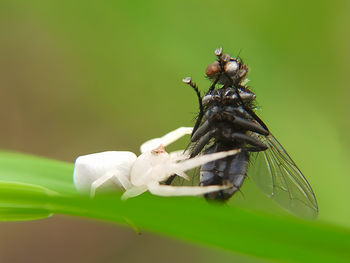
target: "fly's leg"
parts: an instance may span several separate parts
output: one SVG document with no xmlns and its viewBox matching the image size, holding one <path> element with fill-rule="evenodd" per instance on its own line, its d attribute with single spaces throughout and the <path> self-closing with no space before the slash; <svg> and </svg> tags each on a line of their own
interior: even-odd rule
<svg viewBox="0 0 350 263">
<path fill-rule="evenodd" d="M 266 125 L 256 114 L 251 108 L 246 106 L 241 97 L 237 89 L 236 88 L 236 92 L 235 92 L 241 103 L 244 108 L 253 118 L 255 120 L 267 131 L 270 133 L 269 130 Z"/>
<path fill-rule="evenodd" d="M 265 144 L 253 137 L 242 133 L 234 133 L 226 136 L 224 136 L 228 139 L 233 140 L 231 141 L 238 140 L 242 142 L 242 141 L 253 146 L 253 148 L 251 148 L 256 150 L 254 151 L 262 151 L 268 149 L 268 148 Z M 246 148 L 247 150 L 250 148 Z M 252 149 L 251 151 L 253 151 Z"/>
<path fill-rule="evenodd" d="M 259 152 L 264 151 L 268 149 L 269 148 L 265 146 L 263 147 L 244 147 L 245 150 L 249 152 Z"/>
<path fill-rule="evenodd" d="M 202 136 L 208 132 L 211 126 L 209 120 L 205 120 L 207 121 L 204 121 L 192 135 L 191 140 L 191 142 L 195 142 L 196 141 Z"/>
<path fill-rule="evenodd" d="M 255 138 L 245 134 L 237 133 L 233 133 L 232 135 L 232 139 L 236 139 L 244 141 L 249 144 L 256 148 L 259 148 L 259 151 L 262 151 L 268 149 L 268 147 L 263 143 Z"/>
<path fill-rule="evenodd" d="M 239 126 L 247 130 L 261 134 L 265 136 L 269 135 L 269 131 L 267 130 L 259 124 L 256 123 L 256 122 L 239 117 L 232 114 L 228 112 L 223 112 L 222 115 L 223 119 L 227 120 L 234 124 Z"/>
<path fill-rule="evenodd" d="M 203 106 L 202 102 L 202 98 L 199 90 L 196 84 L 191 81 L 193 80 L 189 77 L 188 77 L 184 79 L 183 80 L 184 83 L 189 85 L 196 93 L 198 99 L 199 105 L 199 113 L 197 119 L 197 120 L 193 129 L 192 134 L 193 137 L 193 133 L 196 131 L 200 124 L 204 114 Z"/>
<path fill-rule="evenodd" d="M 210 130 L 212 131 L 209 131 L 203 136 L 199 139 L 192 152 L 190 157 L 196 156 L 209 142 L 213 136 L 215 132 L 215 130 Z"/>
<path fill-rule="evenodd" d="M 265 129 L 259 124 L 253 121 L 249 120 L 236 116 L 229 112 L 223 112 L 221 115 L 223 120 L 226 120 L 247 130 L 258 133 L 259 134 L 267 136 L 269 133 L 269 131 Z M 211 120 L 215 119 L 216 114 L 211 116 L 210 115 L 209 119 L 204 122 L 198 128 L 192 135 L 191 140 L 191 142 L 199 141 L 201 137 L 204 136 L 210 131 L 211 127 Z"/>
</svg>

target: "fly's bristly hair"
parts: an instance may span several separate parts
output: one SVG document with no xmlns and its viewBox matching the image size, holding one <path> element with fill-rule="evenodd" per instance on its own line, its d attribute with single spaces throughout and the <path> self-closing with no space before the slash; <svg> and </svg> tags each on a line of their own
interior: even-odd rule
<svg viewBox="0 0 350 263">
<path fill-rule="evenodd" d="M 270 132 L 266 125 L 255 113 L 257 107 L 255 102 L 256 96 L 246 84 L 247 82 L 248 67 L 243 61 L 241 57 L 233 57 L 222 52 L 222 48 L 214 50 L 217 60 L 207 66 L 206 71 L 206 77 L 212 82 L 206 93 L 202 96 L 197 86 L 192 81 L 190 77 L 182 80 L 195 91 L 199 102 L 199 113 L 191 137 L 191 142 L 189 148 L 191 159 L 199 154 L 205 154 L 236 149 L 241 149 L 238 154 L 201 165 L 199 180 L 201 186 L 216 185 L 232 185 L 232 188 L 210 193 L 205 195 L 206 199 L 226 201 L 240 189 L 247 175 L 248 167 L 256 166 L 250 162 L 250 157 L 254 155 L 254 160 L 261 156 L 264 163 L 265 171 L 259 170 L 258 175 L 250 174 L 253 179 L 263 192 L 287 209 L 296 214 L 314 216 L 318 214 L 318 206 L 313 190 L 297 166 L 277 140 Z"/>
</svg>

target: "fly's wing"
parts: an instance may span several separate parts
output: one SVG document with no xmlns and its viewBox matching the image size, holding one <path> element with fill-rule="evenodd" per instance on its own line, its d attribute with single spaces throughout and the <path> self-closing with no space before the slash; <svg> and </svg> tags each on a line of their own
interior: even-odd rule
<svg viewBox="0 0 350 263">
<path fill-rule="evenodd" d="M 310 185 L 294 162 L 282 146 L 272 134 L 265 136 L 255 134 L 258 138 L 261 141 L 268 146 L 268 149 L 262 152 L 252 153 L 251 158 L 252 164 L 249 170 L 249 175 L 261 190 L 280 205 L 289 211 L 301 217 L 314 218 L 318 215 L 318 207 L 315 195 Z"/>
</svg>

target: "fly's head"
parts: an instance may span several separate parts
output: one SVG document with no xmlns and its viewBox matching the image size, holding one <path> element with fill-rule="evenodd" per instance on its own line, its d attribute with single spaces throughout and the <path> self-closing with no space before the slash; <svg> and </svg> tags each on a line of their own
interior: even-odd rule
<svg viewBox="0 0 350 263">
<path fill-rule="evenodd" d="M 240 58 L 236 58 L 232 57 L 228 54 L 223 54 L 221 48 L 215 50 L 215 54 L 218 59 L 214 62 L 208 65 L 206 69 L 206 76 L 210 79 L 217 83 L 225 85 L 229 85 L 238 84 L 243 80 L 244 80 L 248 72 L 248 67 L 244 64 Z"/>
</svg>

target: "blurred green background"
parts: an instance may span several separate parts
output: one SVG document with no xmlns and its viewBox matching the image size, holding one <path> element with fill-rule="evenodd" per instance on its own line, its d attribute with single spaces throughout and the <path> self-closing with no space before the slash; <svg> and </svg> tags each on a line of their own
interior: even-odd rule
<svg viewBox="0 0 350 263">
<path fill-rule="evenodd" d="M 239 54 L 250 67 L 249 84 L 257 95 L 261 109 L 258 113 L 285 147 L 302 170 L 314 189 L 320 206 L 319 220 L 350 227 L 350 183 L 349 168 L 350 124 L 348 115 L 350 66 L 350 1 L 235 1 L 0 1 L 0 145 L 2 149 L 24 152 L 72 162 L 79 155 L 107 150 L 128 150 L 136 152 L 143 141 L 161 135 L 180 126 L 191 126 L 197 111 L 197 100 L 192 90 L 182 84 L 182 77 L 191 76 L 204 92 L 210 83 L 203 77 L 206 66 L 215 59 L 213 50 L 221 45 L 231 55 Z M 250 258 L 203 249 L 171 241 L 145 233 L 140 237 L 130 230 L 83 220 L 56 217 L 37 222 L 0 224 L 0 233 L 3 238 L 0 242 L 0 258 L 8 260 L 0 262 L 21 262 L 21 257 L 30 253 L 39 260 L 46 259 L 39 247 L 46 246 L 52 255 L 59 254 L 80 262 L 79 254 L 84 253 L 84 262 L 105 262 L 151 260 L 161 263 L 171 255 L 170 262 L 187 261 L 196 262 L 217 259 L 239 262 L 256 261 Z M 248 209 L 268 210 L 275 214 L 281 211 L 268 198 L 264 198 L 251 181 L 247 180 L 242 190 L 244 195 L 237 195 L 231 203 Z M 170 149 L 177 149 L 186 145 L 186 139 Z M 21 255 L 17 250 L 28 251 Z"/>
</svg>

